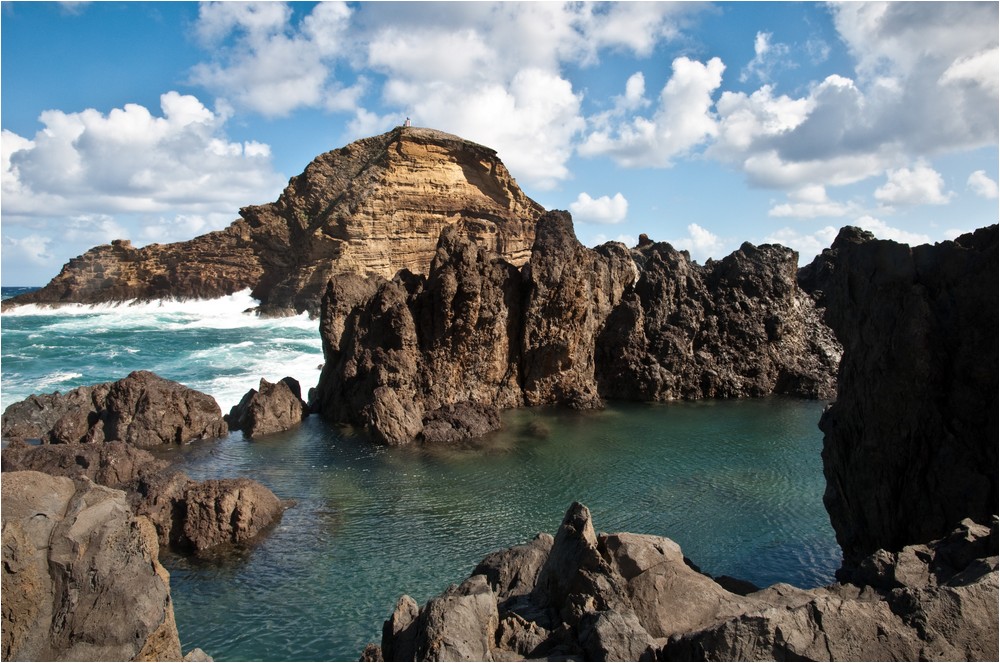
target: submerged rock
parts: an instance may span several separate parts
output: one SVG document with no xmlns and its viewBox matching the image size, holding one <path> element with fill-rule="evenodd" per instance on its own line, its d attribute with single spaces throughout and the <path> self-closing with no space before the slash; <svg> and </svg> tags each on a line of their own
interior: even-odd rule
<svg viewBox="0 0 1000 663">
<path fill-rule="evenodd" d="M 998 227 L 992 226 L 941 244 L 912 247 L 876 238 L 857 228 L 843 228 L 833 245 L 802 272 L 803 282 L 820 295 L 828 322 L 844 346 L 837 398 L 819 422 L 824 434 L 823 461 L 827 484 L 824 500 L 846 560 L 841 576 L 848 580 L 860 561 L 880 549 L 897 552 L 908 546 L 945 536 L 965 517 L 984 523 L 997 512 L 998 474 L 998 344 Z"/>
<path fill-rule="evenodd" d="M 123 492 L 95 485 L 87 479 L 72 480 L 34 472 L 11 472 L 3 475 L 3 561 L 2 656 L 4 660 L 180 660 L 181 652 L 170 595 L 168 574 L 158 561 L 156 535 L 148 519 L 134 517 Z"/>
<path fill-rule="evenodd" d="M 39 439 L 50 444 L 95 443 L 107 441 L 121 441 L 140 448 L 152 448 L 164 445 L 178 445 L 197 439 L 226 436 L 228 430 L 218 405 L 211 396 L 166 379 L 148 371 L 136 371 L 119 381 L 77 388 L 64 395 L 58 393 L 31 397 L 8 407 L 3 414 L 2 433 L 5 438 Z"/>
<path fill-rule="evenodd" d="M 309 413 L 308 405 L 301 399 L 301 387 L 294 378 L 287 377 L 275 383 L 271 383 L 261 377 L 258 390 L 251 389 L 231 411 L 225 418 L 230 430 L 241 430 L 247 437 L 255 437 L 288 430 L 300 424 Z"/>
<path fill-rule="evenodd" d="M 997 521 L 985 526 L 967 522 L 949 537 L 894 556 L 880 553 L 878 583 L 867 585 L 838 585 L 808 591 L 781 584 L 745 595 L 734 593 L 691 567 L 674 541 L 656 536 L 629 534 L 596 535 L 587 507 L 573 504 L 554 539 L 541 534 L 534 542 L 489 555 L 463 584 L 449 589 L 420 608 L 405 595 L 384 627 L 381 646 L 365 649 L 371 661 L 379 654 L 386 660 L 580 660 L 994 660 L 998 652 L 998 618 Z"/>
</svg>

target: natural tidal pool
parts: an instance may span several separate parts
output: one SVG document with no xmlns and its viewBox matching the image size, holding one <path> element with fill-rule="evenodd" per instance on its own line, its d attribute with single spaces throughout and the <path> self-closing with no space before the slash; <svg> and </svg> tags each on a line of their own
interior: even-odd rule
<svg viewBox="0 0 1000 663">
<path fill-rule="evenodd" d="M 168 556 L 177 620 L 184 648 L 201 647 L 218 660 L 356 660 L 367 641 L 379 642 L 381 625 L 403 592 L 421 603 L 467 576 L 487 553 L 528 540 L 540 531 L 554 533 L 574 499 L 590 507 L 598 531 L 645 533 L 671 537 L 705 573 L 741 577 L 762 586 L 783 581 L 807 588 L 831 582 L 841 556 L 821 500 L 824 487 L 820 457 L 822 437 L 816 425 L 824 404 L 783 398 L 755 400 L 657 404 L 612 403 L 604 411 L 583 413 L 544 409 L 506 412 L 503 430 L 475 443 L 450 447 L 375 448 L 346 429 L 332 426 L 313 416 L 297 430 L 248 442 L 238 433 L 222 441 L 196 443 L 177 452 L 193 479 L 246 475 L 264 482 L 282 498 L 297 500 L 276 528 L 252 549 L 211 561 Z"/>
</svg>

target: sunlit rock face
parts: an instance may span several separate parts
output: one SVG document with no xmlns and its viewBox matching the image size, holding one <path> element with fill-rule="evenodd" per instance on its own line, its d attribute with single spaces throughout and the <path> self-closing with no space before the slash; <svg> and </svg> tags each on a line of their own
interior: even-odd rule
<svg viewBox="0 0 1000 663">
<path fill-rule="evenodd" d="M 293 178 L 276 202 L 241 208 L 241 217 L 224 230 L 203 235 L 185 242 L 136 248 L 124 240 L 97 247 L 70 261 L 45 288 L 3 303 L 6 307 L 23 303 L 97 302 L 170 297 L 216 297 L 251 288 L 263 312 L 275 314 L 306 311 L 316 314 L 329 277 L 345 271 L 391 278 L 400 268 L 421 274 L 428 272 L 442 228 L 461 222 L 462 233 L 517 265 L 527 261 L 534 237 L 534 224 L 544 210 L 522 192 L 494 150 L 439 131 L 400 126 L 384 135 L 363 139 L 319 156 L 300 175 Z"/>
</svg>

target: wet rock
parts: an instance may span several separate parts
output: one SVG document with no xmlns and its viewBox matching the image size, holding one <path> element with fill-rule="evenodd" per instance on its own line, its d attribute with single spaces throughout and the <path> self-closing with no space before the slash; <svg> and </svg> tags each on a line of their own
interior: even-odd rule
<svg viewBox="0 0 1000 663">
<path fill-rule="evenodd" d="M 32 397 L 8 407 L 3 416 L 4 437 L 36 438 L 54 444 L 93 443 L 108 441 L 121 441 L 140 448 L 152 448 L 164 445 L 178 445 L 197 439 L 226 436 L 227 428 L 218 406 L 212 397 L 146 371 L 135 371 L 122 380 L 73 390 L 65 395 L 58 393 Z"/>
<path fill-rule="evenodd" d="M 87 479 L 72 480 L 29 471 L 3 474 L 3 559 L 2 658 L 8 660 L 180 660 L 181 652 L 170 595 L 168 574 L 158 561 L 155 530 L 146 519 L 134 517 L 123 492 L 95 485 Z"/>
<path fill-rule="evenodd" d="M 462 440 L 480 437 L 495 430 L 499 430 L 502 426 L 499 410 L 490 405 L 465 402 L 447 405 L 424 414 L 420 436 L 424 442 L 457 442 Z"/>
<path fill-rule="evenodd" d="M 297 380 L 290 377 L 286 377 L 276 383 L 271 383 L 261 377 L 258 390 L 249 390 L 239 404 L 233 407 L 226 419 L 230 430 L 241 430 L 248 437 L 256 437 L 288 430 L 300 424 L 309 413 L 308 405 L 301 399 L 301 388 Z"/>
</svg>

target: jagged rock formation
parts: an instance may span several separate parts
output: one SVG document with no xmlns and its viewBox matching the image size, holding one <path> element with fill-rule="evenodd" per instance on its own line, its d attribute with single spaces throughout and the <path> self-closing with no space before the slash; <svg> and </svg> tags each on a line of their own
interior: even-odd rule
<svg viewBox="0 0 1000 663">
<path fill-rule="evenodd" d="M 51 444 L 91 443 L 119 440 L 140 448 L 153 448 L 164 445 L 178 445 L 197 439 L 226 436 L 228 429 L 218 405 L 212 397 L 146 371 L 135 371 L 120 381 L 76 388 L 64 395 L 57 392 L 40 396 L 34 395 L 7 408 L 2 416 L 2 434 L 4 438 L 38 439 Z"/>
<path fill-rule="evenodd" d="M 240 430 L 248 437 L 255 437 L 288 430 L 299 424 L 309 413 L 308 405 L 301 399 L 301 388 L 297 380 L 290 377 L 286 377 L 276 383 L 271 383 L 261 377 L 258 390 L 250 389 L 225 418 L 230 430 Z"/>
<path fill-rule="evenodd" d="M 549 212 L 539 220 L 530 260 L 520 269 L 462 234 L 459 226 L 444 229 L 427 278 L 401 271 L 393 280 L 346 275 L 333 277 L 324 300 L 321 325 L 326 363 L 311 403 L 327 418 L 363 426 L 376 441 L 392 444 L 432 438 L 451 439 L 456 431 L 489 429 L 483 422 L 496 421 L 495 410 L 528 405 L 557 404 L 580 408 L 600 407 L 605 397 L 656 400 L 679 398 L 762 396 L 773 392 L 815 397 L 830 396 L 840 349 L 808 297 L 795 284 L 795 253 L 781 247 L 745 245 L 730 258 L 701 268 L 666 244 L 650 244 L 631 251 L 615 242 L 590 250 L 577 241 L 567 212 Z M 440 423 L 447 420 L 451 432 L 439 433 Z"/>
<path fill-rule="evenodd" d="M 354 272 L 391 278 L 400 268 L 425 274 L 443 227 L 461 222 L 462 233 L 519 265 L 527 258 L 533 238 L 534 223 L 544 210 L 522 192 L 492 149 L 431 129 L 397 127 L 388 133 L 355 142 L 317 157 L 301 175 L 293 178 L 275 203 L 241 208 L 241 218 L 224 230 L 210 233 L 186 242 L 133 248 L 127 240 L 97 247 L 74 259 L 43 289 L 3 302 L 4 308 L 22 303 L 107 302 L 133 299 L 217 297 L 250 288 L 266 313 L 317 311 L 329 278 L 335 273 Z"/>
<path fill-rule="evenodd" d="M 998 650 L 997 522 L 988 527 L 966 521 L 946 539 L 893 554 L 881 551 L 868 562 L 869 582 L 866 586 L 838 585 L 806 591 L 783 584 L 741 595 L 727 590 L 719 582 L 693 568 L 673 541 L 660 537 L 630 534 L 596 534 L 586 506 L 572 505 L 555 537 L 540 534 L 535 541 L 487 556 L 461 585 L 453 586 L 421 607 L 404 595 L 383 627 L 381 647 L 366 647 L 366 660 L 856 660 L 995 660 Z"/>
<path fill-rule="evenodd" d="M 824 500 L 846 560 L 842 576 L 848 578 L 859 561 L 879 549 L 893 550 L 944 536 L 964 517 L 984 522 L 997 512 L 998 476 L 998 344 L 998 229 L 995 225 L 941 244 L 912 247 L 876 238 L 857 228 L 843 228 L 833 245 L 802 272 L 803 282 L 821 297 L 828 323 L 844 346 L 837 399 L 819 422 L 825 434 L 823 456 L 827 487 Z"/>
<path fill-rule="evenodd" d="M 221 546 L 246 544 L 256 539 L 278 522 L 289 503 L 282 502 L 264 484 L 244 478 L 214 479 L 197 483 L 146 451 L 121 442 L 109 442 L 94 444 L 68 444 L 35 446 L 14 442 L 2 451 L 2 467 L 5 482 L 10 473 L 28 471 L 75 479 L 84 478 L 107 487 L 125 491 L 133 514 L 147 517 L 155 528 L 155 536 L 160 545 L 178 552 L 203 554 Z"/>
<path fill-rule="evenodd" d="M 2 484 L 3 557 L 2 658 L 6 660 L 180 660 L 181 652 L 170 595 L 168 574 L 158 561 L 155 531 L 147 519 L 134 517 L 123 492 L 95 485 L 86 479 L 72 480 L 34 472 L 5 473 Z"/>
</svg>

